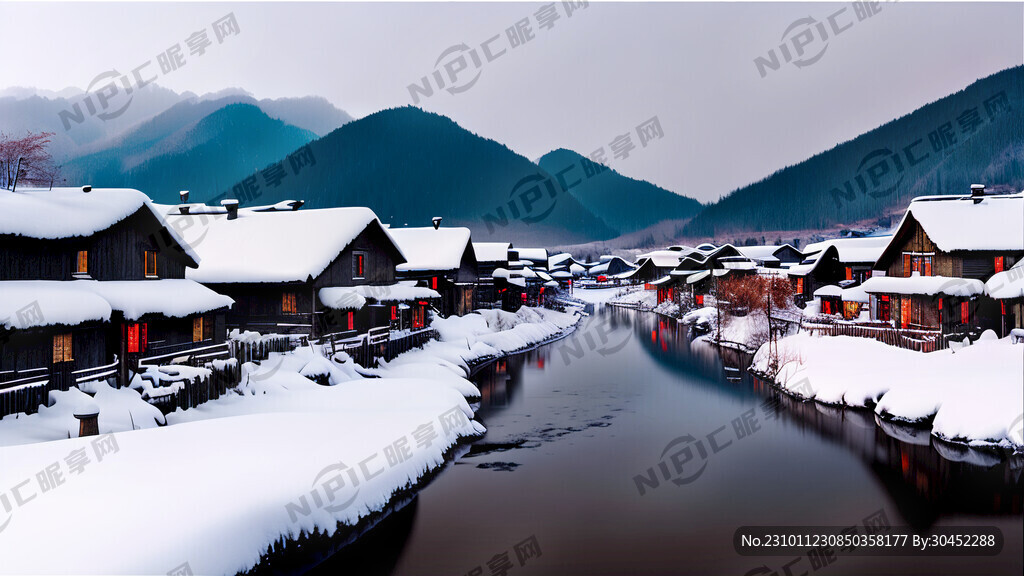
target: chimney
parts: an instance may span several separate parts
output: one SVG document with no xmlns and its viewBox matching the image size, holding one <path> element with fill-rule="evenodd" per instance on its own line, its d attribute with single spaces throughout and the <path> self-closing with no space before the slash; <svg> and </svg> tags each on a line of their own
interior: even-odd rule
<svg viewBox="0 0 1024 576">
<path fill-rule="evenodd" d="M 239 203 L 237 199 L 226 199 L 221 201 L 221 205 L 227 210 L 227 220 L 233 220 L 237 218 L 238 214 L 238 205 Z"/>
<path fill-rule="evenodd" d="M 92 191 L 92 186 L 90 185 L 86 185 L 82 187 L 83 194 L 84 193 L 88 193 Z"/>
<path fill-rule="evenodd" d="M 433 217 L 432 220 L 433 226 L 435 230 L 439 229 L 442 219 L 442 217 Z"/>
<path fill-rule="evenodd" d="M 179 213 L 183 215 L 188 215 L 190 211 L 191 206 L 187 204 L 183 204 L 178 206 Z"/>
<path fill-rule="evenodd" d="M 187 204 L 189 199 L 189 191 L 187 190 L 181 190 L 183 191 L 179 191 L 179 195 L 181 204 Z"/>
<path fill-rule="evenodd" d="M 985 184 L 972 184 L 970 188 L 971 190 L 971 196 L 974 197 L 985 196 Z"/>
</svg>

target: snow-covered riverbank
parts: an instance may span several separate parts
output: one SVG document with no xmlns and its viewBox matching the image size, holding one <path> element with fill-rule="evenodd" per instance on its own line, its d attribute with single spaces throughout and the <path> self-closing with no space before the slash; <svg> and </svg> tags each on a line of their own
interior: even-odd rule
<svg viewBox="0 0 1024 576">
<path fill-rule="evenodd" d="M 21 441 L 54 440 L 0 448 L 0 557 L 4 558 L 0 573 L 166 574 L 186 563 L 193 574 L 229 574 L 253 568 L 270 546 L 293 541 L 316 530 L 329 535 L 361 524 L 440 469 L 458 442 L 484 434 L 465 398 L 480 395 L 467 378 L 473 365 L 542 343 L 571 331 L 579 320 L 578 314 L 526 308 L 514 314 L 494 310 L 435 322 L 442 339 L 372 369 L 330 361 L 309 346 L 242 367 L 243 381 L 235 392 L 192 409 L 168 414 L 165 427 L 159 412 L 150 411 L 134 390 L 103 391 L 94 398 L 75 390 L 39 414 L 1 423 L 0 433 L 25 428 Z M 90 438 L 66 438 L 75 433 L 72 411 L 91 401 L 101 408 L 101 431 L 116 433 Z M 332 386 L 319 386 L 308 378 L 323 375 Z M 140 430 L 133 414 L 142 415 L 150 429 Z M 49 553 L 57 545 L 62 553 Z"/>
<path fill-rule="evenodd" d="M 941 439 L 976 446 L 997 446 L 1023 450 L 1022 429 L 1024 398 L 1024 345 L 1013 345 L 1010 339 L 983 338 L 971 346 L 926 354 L 894 347 L 870 339 L 849 337 L 817 337 L 804 333 L 778 340 L 781 369 L 776 381 L 782 390 L 793 395 L 835 405 L 872 408 L 881 418 L 929 426 L 933 435 Z M 753 372 L 763 375 L 767 372 L 770 358 L 766 344 L 755 355 L 751 367 Z"/>
</svg>

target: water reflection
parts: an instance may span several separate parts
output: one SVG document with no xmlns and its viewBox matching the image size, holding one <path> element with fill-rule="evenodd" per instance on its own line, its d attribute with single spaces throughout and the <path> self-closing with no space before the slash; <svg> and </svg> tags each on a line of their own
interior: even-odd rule
<svg viewBox="0 0 1024 576">
<path fill-rule="evenodd" d="M 754 518 L 791 519 L 797 524 L 836 523 L 854 511 L 854 519 L 878 508 L 888 496 L 893 524 L 907 524 L 923 530 L 944 519 L 959 523 L 969 516 L 1004 526 L 1022 512 L 1022 458 L 938 442 L 923 430 L 877 421 L 871 411 L 849 410 L 794 400 L 746 373 L 750 356 L 691 340 L 685 325 L 650 314 L 608 307 L 583 324 L 575 339 L 549 345 L 484 367 L 472 376 L 482 393 L 477 417 L 490 431 L 470 447 L 468 453 L 421 494 L 420 502 L 385 520 L 372 533 L 322 566 L 324 573 L 387 574 L 464 573 L 462 558 L 487 559 L 512 540 L 539 530 L 546 558 L 566 557 L 543 572 L 603 574 L 661 572 L 685 559 L 694 566 L 671 573 L 745 573 L 750 560 L 733 556 L 730 531 Z M 779 417 L 762 425 L 773 430 L 743 441 L 711 465 L 717 479 L 673 492 L 663 490 L 639 499 L 628 480 L 644 468 L 671 436 L 710 429 L 757 403 L 773 405 Z M 836 573 L 879 572 L 869 559 L 857 559 Z M 862 467 L 868 480 L 833 492 L 841 477 L 858 477 Z M 793 469 L 793 463 L 809 462 L 804 451 L 828 462 L 814 469 Z M 976 573 L 980 565 L 938 562 L 951 572 Z M 1008 558 L 1019 557 L 1019 533 L 1008 532 L 1007 549 Z M 929 562 L 899 564 L 897 571 L 928 573 Z M 659 544 L 666 534 L 676 534 L 679 545 Z M 718 518 L 713 526 L 696 520 L 712 513 Z M 620 526 L 630 526 L 632 537 L 622 541 Z M 592 328 L 595 321 L 607 322 L 607 327 Z M 614 564 L 627 555 L 631 564 Z M 816 507 L 820 501 L 836 513 Z"/>
</svg>

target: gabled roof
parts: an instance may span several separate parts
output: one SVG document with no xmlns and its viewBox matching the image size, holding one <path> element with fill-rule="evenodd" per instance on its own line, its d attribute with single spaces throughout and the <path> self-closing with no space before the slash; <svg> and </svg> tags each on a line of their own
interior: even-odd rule
<svg viewBox="0 0 1024 576">
<path fill-rule="evenodd" d="M 939 250 L 946 252 L 961 251 L 1024 251 L 1024 192 L 1010 195 L 987 195 L 976 199 L 969 196 L 931 196 L 915 198 L 910 204 L 889 244 L 879 259 L 888 262 L 894 257 L 900 241 L 915 220 Z"/>
<path fill-rule="evenodd" d="M 182 235 L 202 258 L 201 267 L 186 272 L 187 278 L 204 283 L 266 283 L 307 281 L 320 275 L 359 234 L 373 226 L 380 228 L 382 238 L 389 239 L 373 211 L 362 207 L 352 207 L 282 212 L 240 213 L 235 221 L 216 215 L 168 216 L 171 227 Z M 405 257 L 393 242 L 385 240 L 398 261 L 405 261 Z"/>
<path fill-rule="evenodd" d="M 788 276 L 806 276 L 814 272 L 818 265 L 830 258 L 834 258 L 838 260 L 838 249 L 833 245 L 827 245 L 824 250 L 811 253 L 799 264 L 791 266 L 787 270 Z"/>
<path fill-rule="evenodd" d="M 825 250 L 830 246 L 834 246 L 837 251 L 837 259 L 844 264 L 852 264 L 856 263 L 873 265 L 878 259 L 891 240 L 893 236 L 877 236 L 875 237 L 865 237 L 832 239 L 807 245 L 803 253 L 808 255 Z"/>
<path fill-rule="evenodd" d="M 96 188 L 84 193 L 82 188 L 55 188 L 51 190 L 28 189 L 11 192 L 0 189 L 0 235 L 12 235 L 45 240 L 89 237 L 113 226 L 141 210 L 147 211 L 192 261 L 187 264 L 194 267 L 200 258 L 186 242 L 169 227 L 160 210 L 155 207 L 147 196 L 138 190 L 119 188 Z"/>
<path fill-rule="evenodd" d="M 460 267 L 463 256 L 468 248 L 473 253 L 470 230 L 463 227 L 443 227 L 436 229 L 432 227 L 419 227 L 415 228 L 389 228 L 388 232 L 405 254 L 407 261 L 395 268 L 400 271 L 456 270 Z"/>
<path fill-rule="evenodd" d="M 779 260 L 775 257 L 779 252 L 789 248 L 799 253 L 800 251 L 789 244 L 783 244 L 781 245 L 747 246 L 741 246 L 737 247 L 738 251 L 745 256 L 753 260 L 768 261 Z"/>
<path fill-rule="evenodd" d="M 473 242 L 473 248 L 478 262 L 486 262 L 490 263 L 499 262 L 508 262 L 508 252 L 513 244 L 506 242 Z"/>
<path fill-rule="evenodd" d="M 548 262 L 548 251 L 544 248 L 515 248 L 519 255 L 519 260 L 529 260 L 535 263 L 540 263 L 546 266 Z"/>
</svg>

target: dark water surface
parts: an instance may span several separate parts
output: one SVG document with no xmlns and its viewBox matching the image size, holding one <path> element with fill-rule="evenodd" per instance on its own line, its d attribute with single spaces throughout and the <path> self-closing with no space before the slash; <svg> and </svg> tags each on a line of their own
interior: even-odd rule
<svg viewBox="0 0 1024 576">
<path fill-rule="evenodd" d="M 934 443 L 926 432 L 877 423 L 870 412 L 835 409 L 785 398 L 740 370 L 750 359 L 689 340 L 684 328 L 652 314 L 605 308 L 586 320 L 572 337 L 486 367 L 475 378 L 483 396 L 477 418 L 489 429 L 486 436 L 410 503 L 319 568 L 323 573 L 421 575 L 503 574 L 487 564 L 507 553 L 511 575 L 726 574 L 780 574 L 797 557 L 744 557 L 733 550 L 733 533 L 743 525 L 855 526 L 864 534 L 866 524 L 910 525 L 922 533 L 939 526 L 995 525 L 1005 534 L 1005 549 L 995 557 L 872 557 L 839 555 L 821 565 L 804 556 L 790 567 L 791 574 L 1023 574 L 1022 459 Z M 662 478 L 658 463 L 686 449 L 692 458 L 677 475 L 668 463 L 669 481 Z M 541 554 L 518 562 L 515 546 L 533 536 Z M 648 477 L 641 496 L 635 476 Z"/>
</svg>

